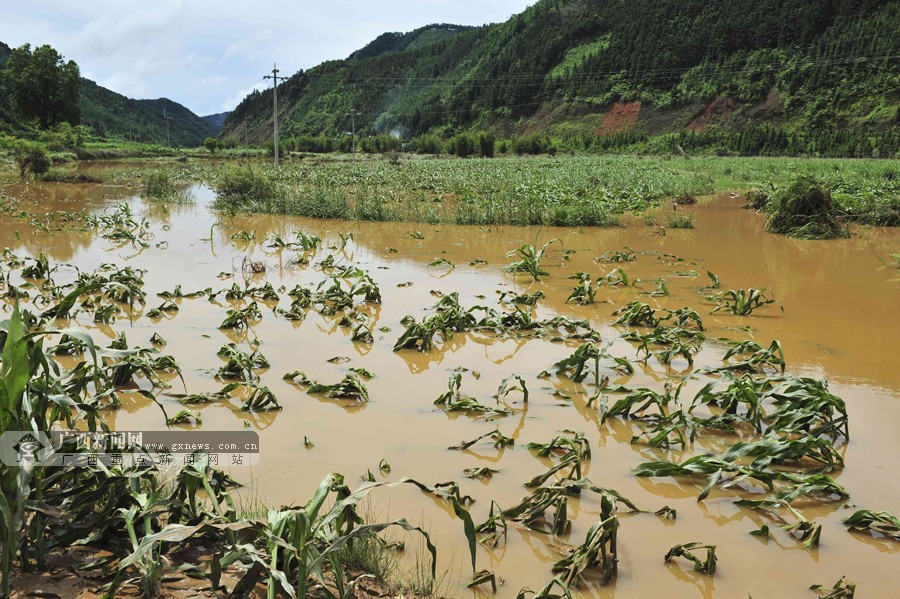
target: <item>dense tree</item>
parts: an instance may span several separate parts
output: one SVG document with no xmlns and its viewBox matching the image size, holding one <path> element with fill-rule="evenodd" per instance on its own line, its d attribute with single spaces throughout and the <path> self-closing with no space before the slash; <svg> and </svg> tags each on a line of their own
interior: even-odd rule
<svg viewBox="0 0 900 599">
<path fill-rule="evenodd" d="M 80 117 L 79 103 L 81 88 L 79 66 L 73 61 L 66 62 L 62 56 L 48 44 L 36 47 L 33 51 L 29 43 L 13 50 L 9 57 L 3 74 L 6 86 L 16 109 L 25 119 L 36 119 L 40 128 L 45 130 L 63 122 L 78 124 Z"/>
</svg>

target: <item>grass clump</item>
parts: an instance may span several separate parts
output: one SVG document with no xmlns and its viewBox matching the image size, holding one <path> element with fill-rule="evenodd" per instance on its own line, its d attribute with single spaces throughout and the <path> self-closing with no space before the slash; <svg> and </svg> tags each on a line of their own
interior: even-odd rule
<svg viewBox="0 0 900 599">
<path fill-rule="evenodd" d="M 216 207 L 222 209 L 246 211 L 271 212 L 272 205 L 280 198 L 275 181 L 270 177 L 249 167 L 224 168 L 212 185 L 217 195 Z"/>
<path fill-rule="evenodd" d="M 839 213 L 837 206 L 832 199 L 830 191 L 810 176 L 802 175 L 795 179 L 791 184 L 777 192 L 772 199 L 769 206 L 770 212 L 766 227 L 769 232 L 777 233 L 800 239 L 829 239 L 849 237 L 849 228 L 838 221 Z"/>
<path fill-rule="evenodd" d="M 693 215 L 684 213 L 677 214 L 668 216 L 666 220 L 666 227 L 674 229 L 694 229 L 694 219 Z"/>
</svg>

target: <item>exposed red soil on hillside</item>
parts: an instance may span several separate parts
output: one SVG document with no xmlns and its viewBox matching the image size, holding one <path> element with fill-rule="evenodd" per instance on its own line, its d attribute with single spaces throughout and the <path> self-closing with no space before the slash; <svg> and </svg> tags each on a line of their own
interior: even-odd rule
<svg viewBox="0 0 900 599">
<path fill-rule="evenodd" d="M 601 125 L 596 130 L 596 135 L 611 135 L 617 133 L 629 131 L 636 125 L 641 108 L 641 101 L 623 102 L 617 102 L 612 104 Z"/>
<path fill-rule="evenodd" d="M 734 97 L 729 97 L 724 99 L 719 99 L 708 102 L 701 111 L 697 113 L 685 127 L 685 128 L 696 132 L 700 132 L 712 125 L 730 116 L 735 110 L 739 103 Z"/>
</svg>

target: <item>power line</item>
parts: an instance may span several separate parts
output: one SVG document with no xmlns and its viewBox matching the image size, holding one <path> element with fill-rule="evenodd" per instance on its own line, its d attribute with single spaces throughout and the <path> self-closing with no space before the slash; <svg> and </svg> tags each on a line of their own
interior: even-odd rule
<svg viewBox="0 0 900 599">
<path fill-rule="evenodd" d="M 352 140 L 351 138 L 352 146 L 352 152 L 353 160 L 356 160 L 355 118 L 357 116 L 362 116 L 362 114 L 354 108 L 351 108 L 349 112 L 345 113 L 345 116 L 350 116 L 352 129 L 351 130 Z"/>
<path fill-rule="evenodd" d="M 164 107 L 163 112 L 163 117 L 166 121 L 167 141 L 167 147 L 171 147 L 169 122 L 172 117 L 168 115 L 166 110 Z"/>
<path fill-rule="evenodd" d="M 286 78 L 278 76 L 279 69 L 277 68 L 277 64 L 273 64 L 272 74 L 271 76 L 267 75 L 262 78 L 265 79 L 273 79 L 273 97 L 274 129 L 274 164 L 277 169 L 279 166 L 279 150 L 278 127 L 277 87 L 279 78 L 283 80 Z"/>
</svg>

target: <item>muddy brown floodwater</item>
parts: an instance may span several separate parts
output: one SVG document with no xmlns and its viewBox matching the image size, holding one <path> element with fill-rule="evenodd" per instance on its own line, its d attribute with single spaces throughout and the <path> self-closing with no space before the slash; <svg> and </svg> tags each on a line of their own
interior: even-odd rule
<svg viewBox="0 0 900 599">
<path fill-rule="evenodd" d="M 878 260 L 900 251 L 900 230 L 858 229 L 848 241 L 797 241 L 763 232 L 763 217 L 741 209 L 741 199 L 726 196 L 706 199 L 693 208 L 696 229 L 665 232 L 635 222 L 618 229 L 569 229 L 437 226 L 421 224 L 336 222 L 274 216 L 219 217 L 207 208 L 213 194 L 204 187 L 193 187 L 193 206 L 146 205 L 126 186 L 45 185 L 7 186 L 7 194 L 26 198 L 47 211 L 101 210 L 122 199 L 150 221 L 155 239 L 142 252 L 79 230 L 46 233 L 17 218 L 0 217 L 0 246 L 91 270 L 108 261 L 146 269 L 147 308 L 155 306 L 155 294 L 181 284 L 185 292 L 232 285 L 217 275 L 236 271 L 244 255 L 266 262 L 267 270 L 253 281 L 291 289 L 298 283 L 315 285 L 326 277 L 312 265 L 328 255 L 369 272 L 381 288 L 383 304 L 371 310 L 374 344 L 355 343 L 335 321 L 311 310 L 302 322 L 287 321 L 263 305 L 263 319 L 248 332 L 272 364 L 260 378 L 279 398 L 284 410 L 249 416 L 232 405 L 211 404 L 198 407 L 204 430 L 258 429 L 261 440 L 260 462 L 252 468 L 231 468 L 231 476 L 248 484 L 245 500 L 273 505 L 304 503 L 327 472 L 343 472 L 352 488 L 369 469 L 379 480 L 410 477 L 429 483 L 454 480 L 477 501 L 470 507 L 476 523 L 484 520 L 492 500 L 508 508 L 530 493 L 522 484 L 550 465 L 522 446 L 529 441 L 546 442 L 564 430 L 585 432 L 593 452 L 584 474 L 599 485 L 614 488 L 650 513 L 620 514 L 618 578 L 612 584 L 581 587 L 578 595 L 597 597 L 810 597 L 809 584 L 830 584 L 845 574 L 866 597 L 897 597 L 898 545 L 847 531 L 840 521 L 856 508 L 900 512 L 900 483 L 895 464 L 900 451 L 900 272 Z M 580 341 L 553 342 L 549 339 L 498 339 L 481 333 L 459 334 L 428 353 L 391 351 L 407 314 L 421 318 L 437 300 L 432 291 L 459 292 L 462 305 L 498 305 L 498 291 L 543 291 L 536 314 L 587 318 L 613 351 L 640 364 L 634 377 L 612 381 L 661 391 L 666 380 L 684 373 L 688 363 L 676 358 L 670 370 L 653 359 L 644 365 L 635 360 L 635 346 L 616 337 L 626 330 L 612 325 L 612 311 L 634 299 L 673 309 L 688 305 L 700 312 L 709 331 L 695 365 L 720 364 L 726 347 L 715 338 L 781 340 L 791 374 L 827 378 L 832 392 L 847 400 L 851 436 L 843 451 L 847 467 L 834 475 L 851 499 L 822 505 L 798 503 L 803 513 L 823 525 L 820 547 L 808 551 L 775 526 L 768 542 L 748 534 L 766 520 L 734 504 L 734 498 L 753 496 L 754 489 L 715 489 L 705 502 L 695 501 L 701 485 L 685 480 L 636 478 L 630 470 L 648 459 L 680 459 L 681 453 L 656 451 L 630 441 L 640 424 L 616 420 L 601 426 L 598 411 L 585 405 L 593 386 L 537 375 L 578 347 Z M 213 375 L 222 362 L 215 354 L 224 343 L 246 339 L 218 329 L 227 308 L 202 298 L 179 300 L 180 312 L 155 324 L 145 317 L 98 328 L 86 319 L 79 323 L 103 343 L 123 329 L 132 345 L 148 345 L 151 334 L 159 333 L 182 368 L 189 393 L 219 390 Z M 374 517 L 404 517 L 431 530 L 439 549 L 439 571 L 448 572 L 443 591 L 459 597 L 468 594 L 463 528 L 446 507 L 413 491 L 377 491 L 365 510 Z M 511 524 L 507 542 L 493 551 L 479 547 L 478 564 L 505 579 L 498 596 L 511 598 L 524 586 L 537 590 L 552 578 L 551 565 L 559 559 L 552 537 Z M 454 368 L 471 369 L 463 378 L 463 392 L 489 404 L 501 380 L 515 372 L 526 379 L 532 396 L 519 412 L 492 422 L 444 413 L 433 405 Z M 336 383 L 353 367 L 365 367 L 377 375 L 367 384 L 372 402 L 353 407 L 320 399 L 282 380 L 283 373 L 300 369 L 319 382 Z M 724 289 L 769 287 L 785 310 L 770 306 L 746 317 L 715 313 L 700 288 L 708 283 L 706 269 L 718 275 Z M 576 271 L 604 275 L 618 266 L 645 282 L 639 288 L 601 288 L 598 303 L 586 306 L 566 304 Z M 502 272 L 510 249 L 558 238 L 543 264 L 551 275 L 534 284 Z M 718 545 L 719 568 L 713 579 L 662 558 L 671 546 L 695 540 Z M 108 418 L 115 429 L 159 429 L 166 425 L 157 407 L 134 400 Z M 264 247 L 273 234 L 289 240 L 298 229 L 325 239 L 310 267 L 291 265 L 297 252 Z M 599 501 L 589 495 L 569 503 L 574 527 L 562 540 L 578 544 L 599 516 Z M 517 442 L 500 452 L 486 441 L 460 453 L 446 448 L 496 428 Z M 595 263 L 597 255 L 626 246 L 639 252 L 637 260 L 620 265 Z M 501 471 L 484 482 L 463 477 L 463 469 L 484 465 Z M 721 451 L 728 439 L 702 436 L 692 452 Z M 672 294 L 658 299 L 644 295 L 661 276 Z M 663 521 L 651 513 L 667 504 L 678 511 L 677 521 Z M 339 233 L 354 233 L 345 249 L 332 249 Z M 232 235 L 241 230 L 255 233 L 253 242 L 233 242 Z M 389 475 L 378 472 L 382 457 L 392 466 Z M 437 257 L 456 266 L 426 266 Z M 665 254 L 680 256 L 684 262 L 659 259 Z M 695 392 L 702 382 L 691 381 L 685 391 Z M 169 412 L 182 406 L 169 398 Z M 575 250 L 566 262 L 561 249 Z M 350 361 L 328 363 L 336 355 Z"/>
</svg>

